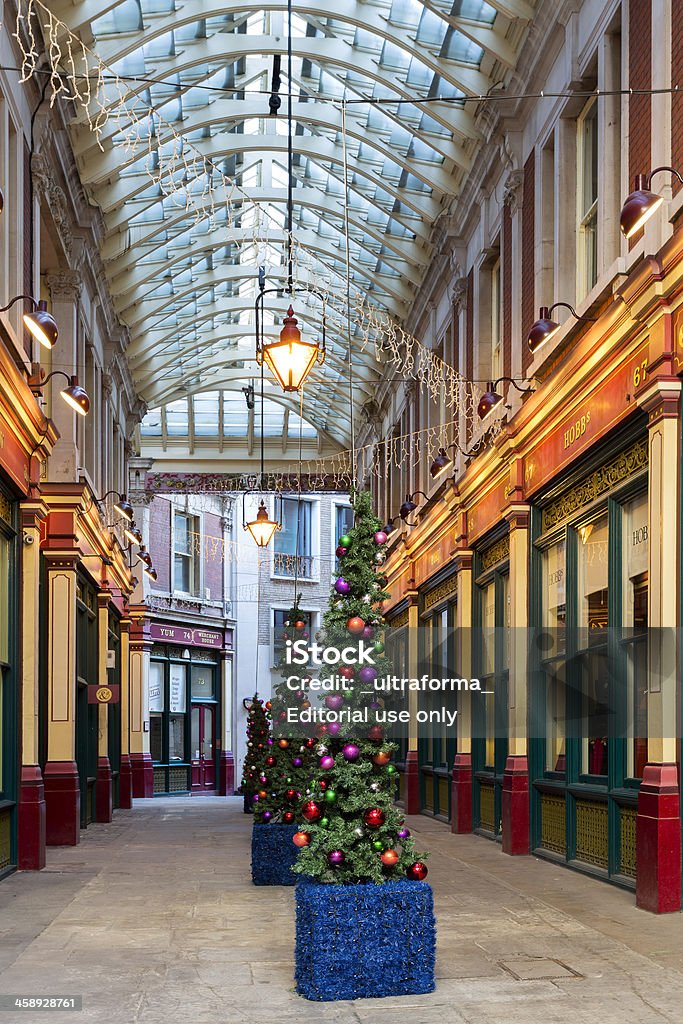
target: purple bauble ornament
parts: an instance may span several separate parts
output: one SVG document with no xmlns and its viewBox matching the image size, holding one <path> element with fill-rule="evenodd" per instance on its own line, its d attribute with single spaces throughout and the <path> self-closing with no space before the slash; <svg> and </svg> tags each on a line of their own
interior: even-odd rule
<svg viewBox="0 0 683 1024">
<path fill-rule="evenodd" d="M 267 742 L 268 745 L 271 746 L 273 745 L 273 741 L 274 742 L 272 737 L 268 737 Z"/>
<path fill-rule="evenodd" d="M 252 802 L 256 804 L 259 800 L 259 798 L 258 794 L 253 794 L 252 798 Z"/>
<path fill-rule="evenodd" d="M 388 535 L 384 531 L 380 530 L 374 534 L 374 540 L 377 545 L 382 545 L 386 543 L 388 539 Z"/>
<path fill-rule="evenodd" d="M 334 587 L 335 591 L 339 594 L 343 596 L 350 594 L 351 586 L 347 581 L 340 576 L 335 582 Z"/>
<path fill-rule="evenodd" d="M 328 862 L 334 866 L 338 866 L 344 863 L 345 859 L 345 855 L 343 851 L 339 850 L 332 850 L 328 855 Z"/>
<path fill-rule="evenodd" d="M 320 760 L 320 765 L 321 769 L 325 770 L 329 770 L 333 767 L 335 762 L 333 757 L 329 755 L 324 755 Z"/>
<path fill-rule="evenodd" d="M 358 673 L 359 680 L 363 683 L 371 683 L 376 679 L 378 674 L 376 669 L 371 666 L 364 666 Z"/>
<path fill-rule="evenodd" d="M 360 749 L 355 743 L 348 743 L 343 747 L 342 752 L 343 756 L 347 761 L 352 762 L 356 761 L 360 755 Z"/>
<path fill-rule="evenodd" d="M 303 762 L 301 758 L 299 757 L 295 757 L 292 761 L 292 765 L 297 768 L 302 766 Z"/>
<path fill-rule="evenodd" d="M 410 837 L 411 833 L 408 828 L 403 827 L 398 831 L 397 835 L 399 839 L 405 839 Z"/>
<path fill-rule="evenodd" d="M 328 709 L 334 711 L 340 710 L 344 703 L 344 697 L 340 694 L 331 694 L 325 697 L 325 704 Z"/>
<path fill-rule="evenodd" d="M 361 635 L 363 639 L 369 640 L 373 639 L 374 635 L 374 630 L 370 625 L 366 625 L 363 630 Z"/>
<path fill-rule="evenodd" d="M 375 701 L 371 702 L 370 707 L 373 709 L 378 709 L 382 706 L 381 705 L 378 701 Z"/>
<path fill-rule="evenodd" d="M 341 727 L 339 722 L 330 722 L 327 727 L 327 731 L 329 735 L 337 735 L 340 731 Z"/>
<path fill-rule="evenodd" d="M 262 816 L 264 822 L 268 822 L 270 821 L 272 817 L 272 813 L 269 811 L 264 811 Z"/>
<path fill-rule="evenodd" d="M 346 548 L 342 546 L 338 546 L 335 553 L 337 558 L 341 558 L 345 556 L 347 552 L 347 548 Z"/>
<path fill-rule="evenodd" d="M 308 631 L 304 631 L 303 636 L 304 639 L 308 639 L 310 635 Z"/>
</svg>

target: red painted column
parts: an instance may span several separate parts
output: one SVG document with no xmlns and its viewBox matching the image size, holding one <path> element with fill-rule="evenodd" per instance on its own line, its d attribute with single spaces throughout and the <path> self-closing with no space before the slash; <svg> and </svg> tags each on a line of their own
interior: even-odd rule
<svg viewBox="0 0 683 1024">
<path fill-rule="evenodd" d="M 231 751 L 222 750 L 220 755 L 219 772 L 219 795 L 231 796 L 234 795 L 234 758 Z"/>
<path fill-rule="evenodd" d="M 153 763 L 150 753 L 131 753 L 130 758 L 132 777 L 132 794 L 134 798 L 151 798 L 154 794 L 154 780 Z"/>
<path fill-rule="evenodd" d="M 473 814 L 472 815 L 473 785 L 471 753 L 460 753 L 455 756 L 452 773 L 451 794 L 452 813 L 451 822 L 451 831 L 457 834 L 468 833 L 472 831 Z"/>
<path fill-rule="evenodd" d="M 638 907 L 656 913 L 681 912 L 681 833 L 680 798 L 677 764 L 647 764 L 645 768 L 639 793 L 636 823 L 636 902 Z"/>
<path fill-rule="evenodd" d="M 46 807 L 46 842 L 48 846 L 77 845 L 80 839 L 80 787 L 78 771 L 75 761 L 47 762 L 44 773 L 44 787 Z"/>
<path fill-rule="evenodd" d="M 130 755 L 121 753 L 119 776 L 119 809 L 128 809 L 132 808 L 132 773 Z"/>
<path fill-rule="evenodd" d="M 417 751 L 413 750 L 407 752 L 405 761 L 404 782 L 404 807 L 406 814 L 418 814 L 420 811 L 419 788 L 419 775 Z"/>
<path fill-rule="evenodd" d="M 108 823 L 112 821 L 113 813 L 113 796 L 112 773 L 108 756 L 99 756 L 98 762 L 95 794 L 96 798 L 95 819 L 98 823 Z"/>
<path fill-rule="evenodd" d="M 21 775 L 18 808 L 18 867 L 22 870 L 39 870 L 46 866 L 46 809 L 43 780 L 39 765 L 23 765 Z"/>
<path fill-rule="evenodd" d="M 529 853 L 529 833 L 530 821 L 528 764 L 526 756 L 512 755 L 507 757 L 503 778 L 502 803 L 502 852 L 512 855 L 525 855 Z"/>
</svg>

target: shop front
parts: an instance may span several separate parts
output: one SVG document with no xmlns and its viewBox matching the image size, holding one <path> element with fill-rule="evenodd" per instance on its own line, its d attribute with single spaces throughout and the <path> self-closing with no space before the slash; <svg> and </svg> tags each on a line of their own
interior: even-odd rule
<svg viewBox="0 0 683 1024">
<path fill-rule="evenodd" d="M 17 864 L 17 828 L 16 815 L 18 788 L 17 769 L 19 728 L 18 691 L 19 685 L 17 607 L 18 562 L 17 547 L 17 502 L 12 498 L 11 493 L 0 481 L 0 877 Z"/>
<path fill-rule="evenodd" d="M 232 632 L 198 626 L 180 626 L 176 623 L 152 621 L 150 625 L 151 648 L 149 670 L 149 745 L 153 766 L 154 794 L 225 794 L 234 791 L 234 766 L 231 773 L 232 754 L 229 748 L 229 713 L 232 684 Z"/>
</svg>

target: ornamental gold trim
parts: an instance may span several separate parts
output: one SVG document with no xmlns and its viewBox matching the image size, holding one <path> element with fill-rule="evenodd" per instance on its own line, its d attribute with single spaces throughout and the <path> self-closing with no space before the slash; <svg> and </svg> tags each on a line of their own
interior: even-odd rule
<svg viewBox="0 0 683 1024">
<path fill-rule="evenodd" d="M 409 617 L 409 610 L 406 608 L 393 618 L 387 618 L 387 623 L 393 630 L 408 625 Z"/>
<path fill-rule="evenodd" d="M 541 848 L 566 856 L 566 809 L 565 798 L 546 794 L 541 794 Z"/>
<path fill-rule="evenodd" d="M 482 552 L 480 558 L 482 571 L 485 572 L 495 565 L 509 559 L 510 551 L 510 541 L 509 534 L 506 535 Z"/>
<path fill-rule="evenodd" d="M 4 494 L 0 492 L 0 518 L 8 524 L 6 525 L 12 526 L 12 505 L 8 498 Z"/>
<path fill-rule="evenodd" d="M 620 873 L 632 878 L 636 878 L 636 808 L 622 808 L 620 815 Z"/>
<path fill-rule="evenodd" d="M 648 440 L 640 440 L 624 451 L 585 477 L 580 482 L 543 510 L 543 532 L 547 531 L 570 517 L 575 513 L 641 470 L 648 466 Z"/>
<path fill-rule="evenodd" d="M 424 611 L 430 610 L 436 605 L 449 599 L 455 599 L 457 595 L 457 575 L 456 577 L 443 582 L 424 595 Z"/>
<path fill-rule="evenodd" d="M 581 861 L 604 869 L 608 868 L 608 810 L 606 804 L 589 801 L 576 800 L 576 858 Z"/>
</svg>

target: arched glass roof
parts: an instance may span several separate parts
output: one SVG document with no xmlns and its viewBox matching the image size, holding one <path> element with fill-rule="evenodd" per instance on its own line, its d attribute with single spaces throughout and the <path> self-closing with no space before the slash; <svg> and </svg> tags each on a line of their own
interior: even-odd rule
<svg viewBox="0 0 683 1024">
<path fill-rule="evenodd" d="M 102 254 L 117 313 L 130 330 L 129 361 L 139 394 L 153 411 L 164 407 L 169 435 L 176 407 L 197 393 L 192 412 L 196 430 L 213 394 L 229 395 L 257 376 L 253 322 L 258 266 L 266 265 L 269 286 L 286 284 L 287 94 L 292 93 L 295 275 L 297 282 L 343 293 L 346 275 L 344 143 L 347 161 L 350 288 L 393 316 L 404 317 L 434 255 L 430 239 L 433 225 L 458 193 L 481 141 L 469 97 L 482 95 L 506 79 L 515 64 L 533 8 L 532 0 L 299 0 L 292 5 L 292 83 L 287 80 L 287 6 L 282 0 L 257 5 L 249 0 L 54 0 L 50 10 L 92 49 L 117 81 L 111 87 L 111 111 L 97 137 L 81 115 L 71 129 L 83 184 L 103 214 L 107 232 Z M 328 360 L 313 376 L 304 416 L 339 446 L 348 445 L 350 416 L 344 382 L 349 340 L 342 314 L 328 318 Z M 351 328 L 356 400 L 362 405 L 380 371 L 370 350 L 363 350 Z M 283 295 L 266 304 L 265 332 L 275 334 L 289 299 Z M 279 114 L 268 113 L 275 60 L 282 58 Z M 320 332 L 321 310 L 314 301 L 302 310 L 306 331 Z M 342 101 L 346 101 L 346 135 L 342 134 Z M 153 429 L 154 411 L 142 430 Z"/>
</svg>

